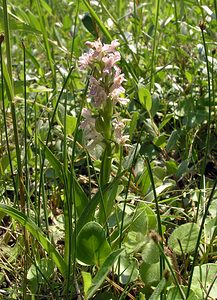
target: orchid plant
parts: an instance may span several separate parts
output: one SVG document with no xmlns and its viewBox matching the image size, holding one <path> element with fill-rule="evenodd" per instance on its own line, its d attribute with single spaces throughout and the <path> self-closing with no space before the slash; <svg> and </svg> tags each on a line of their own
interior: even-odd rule
<svg viewBox="0 0 217 300">
<path fill-rule="evenodd" d="M 119 151 L 121 159 L 123 146 L 129 138 L 128 135 L 124 135 L 125 124 L 127 120 L 121 119 L 117 107 L 121 105 L 126 105 L 130 101 L 126 98 L 124 98 L 125 89 L 122 85 L 125 79 L 118 64 L 121 58 L 120 52 L 116 48 L 121 44 L 116 40 L 112 41 L 111 44 L 103 44 L 100 39 L 93 42 L 86 42 L 86 44 L 89 48 L 89 51 L 81 56 L 78 63 L 81 70 L 89 70 L 91 74 L 89 81 L 89 90 L 87 102 L 87 108 L 83 108 L 82 113 L 83 120 L 80 126 L 84 132 L 86 146 L 89 151 L 98 145 L 101 145 L 104 151 L 102 157 L 100 176 L 99 178 L 101 187 L 106 185 L 110 180 L 113 153 Z M 112 208 L 112 204 L 107 193 L 103 193 L 103 208 L 100 209 L 102 222 L 107 219 Z"/>
<path fill-rule="evenodd" d="M 86 45 L 90 48 L 88 53 L 83 54 L 79 59 L 79 66 L 81 70 L 88 69 L 92 71 L 92 75 L 90 76 L 89 97 L 91 101 L 89 103 L 89 108 L 84 108 L 82 111 L 83 120 L 80 127 L 84 130 L 85 137 L 87 142 L 87 147 L 92 148 L 98 143 L 107 145 L 113 142 L 117 145 L 123 145 L 128 140 L 128 136 L 123 134 L 125 126 L 123 121 L 116 110 L 116 104 L 126 105 L 129 100 L 123 97 L 125 90 L 122 84 L 124 81 L 124 75 L 117 64 L 121 58 L 120 52 L 115 49 L 120 45 L 117 40 L 112 41 L 111 44 L 103 44 L 99 38 L 96 42 L 86 42 Z"/>
</svg>

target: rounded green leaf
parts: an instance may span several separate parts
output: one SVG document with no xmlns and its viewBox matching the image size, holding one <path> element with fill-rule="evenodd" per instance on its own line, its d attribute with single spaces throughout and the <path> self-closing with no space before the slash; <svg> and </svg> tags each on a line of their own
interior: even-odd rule
<svg viewBox="0 0 217 300">
<path fill-rule="evenodd" d="M 136 258 L 127 256 L 128 255 L 121 255 L 120 259 L 117 263 L 116 266 L 116 270 L 118 270 L 118 268 L 120 272 L 120 276 L 119 279 L 122 284 L 127 284 L 131 282 L 133 282 L 137 279 L 139 274 L 138 267 L 138 262 Z M 119 268 L 120 266 L 120 269 Z"/>
<path fill-rule="evenodd" d="M 105 260 L 111 252 L 111 249 L 109 244 L 106 239 L 105 231 L 101 225 L 95 222 L 90 222 L 84 225 L 84 226 L 79 233 L 77 239 L 77 259 L 86 264 L 91 265 L 95 265 L 100 266 Z"/>
<path fill-rule="evenodd" d="M 152 264 L 157 263 L 159 261 L 160 257 L 159 249 L 155 242 L 151 239 L 144 245 L 144 247 L 141 254 L 143 261 L 147 263 Z"/>
<path fill-rule="evenodd" d="M 139 100 L 143 107 L 144 107 L 149 113 L 152 107 L 152 100 L 151 95 L 148 89 L 146 89 L 144 85 L 140 84 L 138 84 L 138 92 Z"/>
<path fill-rule="evenodd" d="M 201 266 L 196 266 L 194 269 L 191 288 L 193 289 L 200 299 L 216 299 L 217 293 L 217 264 L 215 263 L 208 263 L 210 264 L 205 264 Z M 208 293 L 209 297 L 206 297 Z"/>
<path fill-rule="evenodd" d="M 156 228 L 157 222 L 156 217 L 152 209 L 147 205 L 143 203 L 139 205 L 137 210 L 133 218 L 133 219 L 132 223 L 130 227 L 130 231 L 140 232 L 141 233 L 145 235 L 148 231 L 153 230 Z"/>
<path fill-rule="evenodd" d="M 181 255 L 183 252 L 184 254 L 191 253 L 194 251 L 198 236 L 199 232 L 199 228 L 197 224 L 193 223 L 188 223 L 180 226 L 174 230 L 169 239 L 168 242 L 169 247 L 170 247 L 176 254 Z"/>
<path fill-rule="evenodd" d="M 142 279 L 143 282 L 147 285 L 149 285 L 156 286 L 160 280 L 160 264 L 159 262 L 155 264 L 148 264 L 144 262 L 140 267 L 140 275 Z"/>
<path fill-rule="evenodd" d="M 166 299 L 169 300 L 183 300 L 182 294 L 181 296 L 179 289 L 177 288 L 179 287 L 171 287 L 168 292 L 167 297 Z M 188 300 L 199 300 L 199 299 L 195 293 L 194 291 L 190 290 L 189 297 L 188 295 Z M 180 286 L 180 289 L 181 287 L 185 295 L 187 294 L 187 286 Z"/>
</svg>

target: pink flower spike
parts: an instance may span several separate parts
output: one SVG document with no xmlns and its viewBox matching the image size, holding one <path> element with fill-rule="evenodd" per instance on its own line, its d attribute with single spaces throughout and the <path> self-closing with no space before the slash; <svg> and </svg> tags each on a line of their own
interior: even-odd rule
<svg viewBox="0 0 217 300">
<path fill-rule="evenodd" d="M 81 114 L 85 119 L 86 117 L 86 119 L 91 117 L 91 111 L 89 109 L 85 108 L 83 108 Z"/>
<path fill-rule="evenodd" d="M 85 53 L 81 56 L 80 57 L 78 63 L 80 69 L 83 70 L 89 67 L 90 67 L 91 64 L 93 60 L 93 50 L 90 50 L 89 53 Z"/>
<path fill-rule="evenodd" d="M 114 67 L 116 63 L 116 62 L 120 61 L 121 57 L 120 58 L 120 54 L 117 50 L 115 53 L 111 53 L 107 56 L 103 57 L 102 60 L 104 62 L 105 66 L 103 71 L 104 73 L 108 73 L 108 75 L 111 71 L 113 66 Z"/>
<path fill-rule="evenodd" d="M 129 99 L 125 98 L 123 98 L 119 97 L 118 100 L 119 103 L 123 105 L 127 105 L 129 103 Z"/>
<path fill-rule="evenodd" d="M 102 51 L 104 51 L 108 53 L 113 52 L 115 52 L 116 48 L 121 44 L 116 40 L 114 40 L 110 43 L 112 44 L 104 44 L 103 48 L 102 46 Z"/>
<path fill-rule="evenodd" d="M 107 97 L 107 95 L 104 89 L 101 85 L 101 82 L 96 80 L 93 76 L 91 76 L 90 81 L 90 87 L 89 94 L 92 98 L 93 96 L 95 106 L 98 107 L 104 102 L 106 101 Z"/>
<path fill-rule="evenodd" d="M 110 88 L 110 92 L 111 92 L 116 89 L 119 88 L 120 88 L 123 90 L 120 92 L 124 92 L 122 86 L 121 85 L 124 80 L 125 80 L 124 78 L 124 74 L 121 74 L 119 75 L 114 78 L 114 82 Z"/>
<path fill-rule="evenodd" d="M 127 135 L 123 135 L 123 130 L 125 126 L 125 124 L 121 121 L 117 121 L 117 119 L 114 123 L 114 137 L 116 141 L 119 144 L 123 144 L 121 145 L 125 144 L 126 141 L 129 140 L 129 136 Z"/>
<path fill-rule="evenodd" d="M 90 42 L 88 41 L 85 43 L 88 47 L 96 50 L 97 52 L 101 52 L 102 50 L 102 44 L 100 38 L 98 40 L 94 42 Z"/>
<path fill-rule="evenodd" d="M 121 85 L 120 87 L 116 88 L 109 94 L 114 102 L 114 103 L 119 102 L 121 104 L 126 105 L 129 101 L 129 99 L 120 97 L 120 93 L 121 94 L 125 92 L 125 90 Z"/>
</svg>

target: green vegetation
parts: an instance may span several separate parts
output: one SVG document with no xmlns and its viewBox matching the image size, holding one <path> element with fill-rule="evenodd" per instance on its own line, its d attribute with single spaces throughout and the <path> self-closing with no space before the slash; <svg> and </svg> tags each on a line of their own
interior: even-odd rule
<svg viewBox="0 0 217 300">
<path fill-rule="evenodd" d="M 0 194 L 0 299 L 111 299 L 190 300 L 217 299 L 217 156 L 216 99 L 217 83 L 217 0 L 151 0 L 145 1 L 39 0 L 2 0 L 0 6 Z"/>
</svg>

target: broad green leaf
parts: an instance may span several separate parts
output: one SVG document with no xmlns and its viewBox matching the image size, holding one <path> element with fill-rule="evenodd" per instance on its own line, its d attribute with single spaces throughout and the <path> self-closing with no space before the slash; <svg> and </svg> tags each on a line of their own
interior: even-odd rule
<svg viewBox="0 0 217 300">
<path fill-rule="evenodd" d="M 104 281 L 108 273 L 111 269 L 113 265 L 123 250 L 124 249 L 119 249 L 114 251 L 107 257 L 107 258 L 95 276 L 92 281 L 92 285 L 88 292 L 87 297 L 87 299 L 92 299 L 93 296 L 96 291 L 97 291 Z"/>
<path fill-rule="evenodd" d="M 172 114 L 167 114 L 164 118 L 160 125 L 159 126 L 159 131 L 169 122 L 174 115 Z"/>
<path fill-rule="evenodd" d="M 137 122 L 139 118 L 139 113 L 138 111 L 134 111 L 131 118 L 130 127 L 129 129 L 130 139 L 131 140 L 134 134 L 137 127 Z"/>
<path fill-rule="evenodd" d="M 82 22 L 87 30 L 93 35 L 96 40 L 98 36 L 97 27 L 96 29 L 96 24 L 93 20 L 89 13 L 86 13 L 82 19 Z"/>
<path fill-rule="evenodd" d="M 9 26 L 10 30 L 17 31 L 24 31 L 26 35 L 26 33 L 29 33 L 40 34 L 40 31 L 39 31 L 25 23 L 19 18 L 10 12 L 9 13 Z M 3 31 L 4 29 L 4 22 L 3 11 L 1 7 L 0 10 L 0 31 Z"/>
<path fill-rule="evenodd" d="M 120 271 L 119 278 L 120 282 L 123 284 L 127 284 L 131 282 L 134 282 L 138 277 L 139 273 L 138 266 L 138 262 L 136 258 L 128 256 L 129 255 L 121 255 L 119 260 L 118 261 L 115 265 L 115 267 L 116 273 L 118 269 Z"/>
<path fill-rule="evenodd" d="M 178 142 L 180 136 L 178 131 L 176 130 L 174 130 L 170 136 L 167 142 L 166 151 L 168 152 L 174 149 L 175 146 L 177 146 L 177 142 Z"/>
<path fill-rule="evenodd" d="M 144 203 L 140 203 L 133 217 L 133 219 L 129 229 L 131 231 L 139 232 L 145 235 L 146 235 L 148 231 L 156 229 L 157 222 L 155 213 L 152 210 L 148 205 Z"/>
<path fill-rule="evenodd" d="M 116 198 L 118 191 L 119 183 L 120 182 L 116 181 L 111 185 L 111 188 L 106 192 L 102 193 L 103 197 L 100 202 L 99 212 L 97 216 L 98 220 L 100 224 L 104 224 L 107 219 L 109 218 L 112 211 L 115 203 L 114 202 Z M 102 206 L 102 199 L 104 202 L 104 206 Z M 105 217 L 106 215 L 106 219 L 105 221 Z"/>
<path fill-rule="evenodd" d="M 29 280 L 33 280 L 35 279 L 40 283 L 46 282 L 53 274 L 54 270 L 54 266 L 53 261 L 47 258 L 43 258 L 38 262 L 36 262 L 36 265 L 34 264 L 31 265 L 28 271 L 27 275 L 27 279 Z"/>
<path fill-rule="evenodd" d="M 64 277 L 66 275 L 67 269 L 66 265 L 62 257 L 59 253 L 54 246 L 43 233 L 39 227 L 28 217 L 16 209 L 7 205 L 1 204 L 0 205 L 0 212 L 4 212 L 6 214 L 10 216 L 15 220 L 17 221 L 29 231 L 39 242 L 43 248 L 54 262 Z"/>
<path fill-rule="evenodd" d="M 140 267 L 140 275 L 142 279 L 143 282 L 147 285 L 151 285 L 155 286 L 159 283 L 160 279 L 160 264 L 159 262 L 154 264 L 148 264 L 144 262 Z"/>
<path fill-rule="evenodd" d="M 92 282 L 92 278 L 91 273 L 85 272 L 86 271 L 81 271 L 82 276 L 83 280 L 84 288 L 84 293 L 86 297 L 88 291 L 91 286 Z"/>
<path fill-rule="evenodd" d="M 124 243 L 123 243 L 126 253 L 127 253 L 131 254 L 140 252 L 140 248 L 141 250 L 146 242 L 146 237 L 141 232 L 129 231 L 124 239 Z M 115 245 L 114 243 L 113 245 Z"/>
<path fill-rule="evenodd" d="M 72 135 L 76 127 L 77 122 L 77 118 L 74 116 L 66 114 L 66 128 L 65 128 L 67 136 L 68 135 Z M 64 106 L 60 103 L 59 103 L 58 108 L 58 116 L 57 120 L 63 128 L 64 120 L 65 109 Z M 57 118 L 57 115 L 56 116 Z"/>
<path fill-rule="evenodd" d="M 4 61 L 5 60 L 2 60 L 3 70 L 3 74 L 5 82 L 7 92 L 9 101 L 14 101 L 14 95 L 13 82 L 12 82 L 8 72 L 8 70 Z"/>
<path fill-rule="evenodd" d="M 168 160 L 170 161 L 166 161 L 167 174 L 170 175 L 175 174 L 177 172 L 178 168 L 176 161 L 172 160 Z"/>
<path fill-rule="evenodd" d="M 111 248 L 106 238 L 105 231 L 101 225 L 95 222 L 89 222 L 82 228 L 77 237 L 77 259 L 88 265 L 94 265 L 101 266 L 105 260 L 111 252 Z"/>
<path fill-rule="evenodd" d="M 28 90 L 29 92 L 38 93 L 52 92 L 54 90 L 51 88 L 49 88 L 45 86 L 36 85 L 38 86 L 34 87 L 29 86 Z"/>
<path fill-rule="evenodd" d="M 54 265 L 53 261 L 47 258 L 43 258 L 40 260 L 35 262 L 35 264 L 32 264 L 29 269 L 27 275 L 28 282 L 28 286 L 31 292 L 35 294 L 37 292 L 39 284 L 43 284 L 47 283 L 54 272 Z"/>
<path fill-rule="evenodd" d="M 144 262 L 151 264 L 157 263 L 160 259 L 160 256 L 159 249 L 155 242 L 151 239 L 148 239 L 150 240 L 146 242 L 143 247 L 141 255 Z"/>
<path fill-rule="evenodd" d="M 95 213 L 96 208 L 102 199 L 101 198 L 101 193 L 103 194 L 107 192 L 109 192 L 113 189 L 114 185 L 119 182 L 122 177 L 125 173 L 125 171 L 123 171 L 109 184 L 106 186 L 101 188 L 101 191 L 101 192 L 99 190 L 93 197 L 86 205 L 77 223 L 77 232 L 79 232 L 87 222 L 91 221 Z"/>
<path fill-rule="evenodd" d="M 150 93 L 148 89 L 146 89 L 144 85 L 140 84 L 138 84 L 138 92 L 139 100 L 143 107 L 144 107 L 149 113 L 152 107 L 152 98 Z"/>
<path fill-rule="evenodd" d="M 181 255 L 182 253 L 186 254 L 194 252 L 199 232 L 199 228 L 197 224 L 193 223 L 188 223 L 182 225 L 175 229 L 169 238 L 168 243 L 169 247 L 177 254 Z"/>
<path fill-rule="evenodd" d="M 172 181 L 168 181 L 170 182 L 165 182 L 165 183 L 159 186 L 155 189 L 156 193 L 157 197 L 158 196 L 167 189 L 173 186 L 174 186 L 174 182 Z M 154 194 L 152 190 L 151 192 L 146 195 L 145 198 L 146 201 L 151 202 L 154 200 Z"/>
<path fill-rule="evenodd" d="M 98 15 L 94 10 L 87 0 L 83 0 L 84 5 L 85 4 L 88 9 L 90 13 L 90 14 L 97 24 L 101 30 L 104 34 L 106 38 L 108 41 L 109 43 L 112 39 L 112 38 L 109 32 L 103 23 L 98 16 Z"/>
<path fill-rule="evenodd" d="M 197 295 L 198 295 L 199 299 L 216 299 L 217 293 L 217 264 L 215 263 L 210 263 L 200 266 L 196 266 L 194 269 L 191 288 L 194 290 Z"/>
<path fill-rule="evenodd" d="M 149 299 L 150 300 L 158 300 L 167 283 L 166 279 L 163 277 L 160 281 L 156 287 L 154 291 Z"/>
<path fill-rule="evenodd" d="M 183 298 L 181 294 L 180 293 L 180 289 L 179 291 L 178 287 L 171 287 L 168 292 L 167 296 L 167 300 L 183 300 Z M 188 297 L 187 300 L 200 300 L 197 296 L 195 292 L 192 290 L 191 289 Z M 187 291 L 187 286 L 179 286 L 181 287 L 184 294 L 186 295 Z"/>
</svg>

